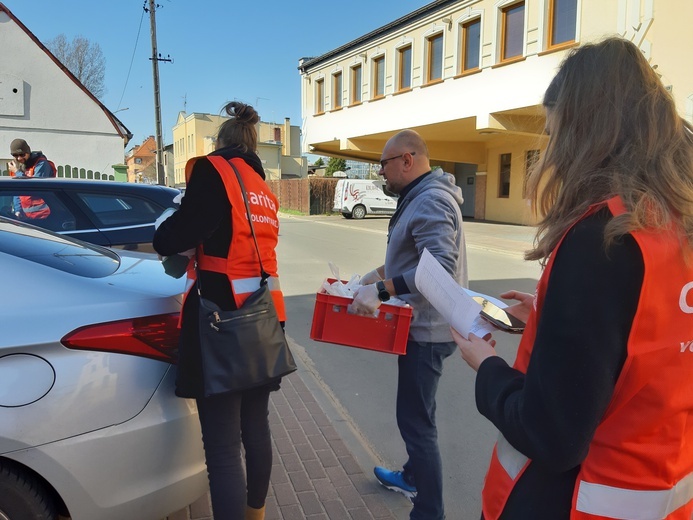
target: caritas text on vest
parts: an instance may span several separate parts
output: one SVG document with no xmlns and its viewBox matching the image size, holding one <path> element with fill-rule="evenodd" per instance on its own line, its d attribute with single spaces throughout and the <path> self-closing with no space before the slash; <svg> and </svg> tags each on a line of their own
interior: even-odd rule
<svg viewBox="0 0 693 520">
<path fill-rule="evenodd" d="M 276 213 L 277 209 L 273 200 L 263 192 L 259 194 L 252 192 L 248 192 L 250 204 L 257 205 L 269 208 Z"/>
</svg>

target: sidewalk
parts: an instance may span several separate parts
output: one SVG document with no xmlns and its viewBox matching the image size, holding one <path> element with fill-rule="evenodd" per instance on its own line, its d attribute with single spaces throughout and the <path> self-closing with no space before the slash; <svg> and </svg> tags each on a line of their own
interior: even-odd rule
<svg viewBox="0 0 693 520">
<path fill-rule="evenodd" d="M 407 499 L 380 486 L 373 477 L 372 468 L 378 462 L 353 432 L 349 432 L 348 422 L 330 403 L 330 397 L 321 390 L 320 383 L 306 366 L 302 349 L 290 341 L 300 370 L 282 380 L 281 390 L 270 395 L 270 421 L 273 439 L 274 455 L 270 489 L 266 505 L 266 520 L 368 520 L 372 519 L 403 520 L 407 518 L 411 505 Z M 168 516 L 166 520 L 213 520 L 209 493 L 189 506 Z"/>
</svg>

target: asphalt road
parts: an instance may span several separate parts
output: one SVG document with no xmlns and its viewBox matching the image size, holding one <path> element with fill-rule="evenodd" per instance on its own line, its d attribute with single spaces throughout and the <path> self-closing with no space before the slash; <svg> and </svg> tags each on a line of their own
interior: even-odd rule
<svg viewBox="0 0 693 520">
<path fill-rule="evenodd" d="M 397 359 L 394 355 L 316 342 L 309 339 L 315 296 L 324 279 L 332 276 L 328 265 L 330 261 L 339 266 L 341 278 L 348 279 L 355 273 L 362 274 L 384 262 L 388 218 L 369 218 L 358 221 L 344 219 L 339 216 L 318 216 L 304 217 L 282 216 L 278 252 L 282 285 L 287 302 L 288 318 L 287 333 L 296 342 L 299 353 L 311 366 L 337 407 L 349 418 L 350 426 L 375 457 L 389 467 L 400 468 L 407 458 L 395 421 L 395 402 Z M 441 450 L 444 462 L 444 491 L 447 517 L 452 520 L 479 519 L 481 487 L 496 434 L 492 425 L 476 411 L 473 394 L 474 373 L 456 353 L 447 360 L 439 388 L 437 418 Z M 531 228 L 470 222 L 466 224 L 467 248 L 471 289 L 494 296 L 510 288 L 533 293 L 540 272 L 537 264 L 523 261 L 521 253 L 531 241 L 534 232 Z M 512 362 L 519 342 L 519 336 L 500 333 L 496 335 L 498 353 Z"/>
</svg>

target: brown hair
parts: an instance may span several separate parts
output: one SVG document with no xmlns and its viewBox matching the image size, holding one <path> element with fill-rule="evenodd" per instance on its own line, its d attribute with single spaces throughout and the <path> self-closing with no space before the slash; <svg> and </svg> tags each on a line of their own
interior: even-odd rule
<svg viewBox="0 0 693 520">
<path fill-rule="evenodd" d="M 545 261 L 569 227 L 593 204 L 605 201 L 616 195 L 621 196 L 627 213 L 611 220 L 605 230 L 605 247 L 622 234 L 645 228 L 662 229 L 672 225 L 681 232 L 681 241 L 693 246 L 693 127 L 677 114 L 675 103 L 639 49 L 631 42 L 613 36 L 599 43 L 587 44 L 572 51 L 547 89 L 544 100 L 551 135 L 546 150 L 530 175 L 528 186 L 535 214 L 541 215 L 534 249 L 527 252 L 526 259 Z"/>
<path fill-rule="evenodd" d="M 256 125 L 260 121 L 260 117 L 252 106 L 236 101 L 227 103 L 223 109 L 230 118 L 221 125 L 218 132 L 217 141 L 217 147 L 221 148 L 229 146 L 235 146 L 245 153 L 255 153 L 257 146 L 257 132 Z"/>
</svg>

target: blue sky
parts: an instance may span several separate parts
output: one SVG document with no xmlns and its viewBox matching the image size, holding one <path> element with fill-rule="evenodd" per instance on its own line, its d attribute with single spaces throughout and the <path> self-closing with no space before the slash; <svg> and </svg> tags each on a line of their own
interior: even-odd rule
<svg viewBox="0 0 693 520">
<path fill-rule="evenodd" d="M 346 3 L 321 0 L 249 0 L 242 2 L 227 0 L 156 0 L 160 6 L 156 11 L 158 52 L 165 56 L 169 55 L 175 62 L 159 64 L 163 137 L 165 144 L 170 144 L 173 125 L 180 111 L 218 113 L 226 102 L 235 99 L 255 105 L 263 120 L 281 122 L 288 116 L 294 125 L 301 125 L 300 78 L 297 68 L 300 57 L 318 56 L 357 38 L 427 4 L 431 0 L 350 0 Z M 69 39 L 81 35 L 100 45 L 106 60 L 105 94 L 101 101 L 119 117 L 134 135 L 128 149 L 155 133 L 155 121 L 149 14 L 143 12 L 144 0 L 0 0 L 42 43 L 62 33 Z"/>
</svg>

